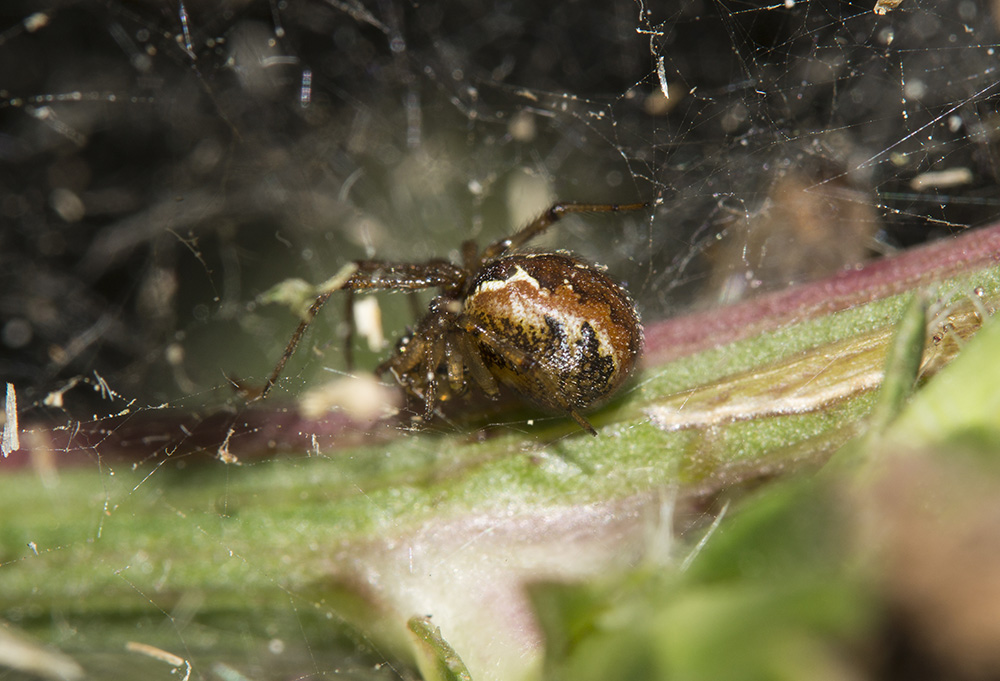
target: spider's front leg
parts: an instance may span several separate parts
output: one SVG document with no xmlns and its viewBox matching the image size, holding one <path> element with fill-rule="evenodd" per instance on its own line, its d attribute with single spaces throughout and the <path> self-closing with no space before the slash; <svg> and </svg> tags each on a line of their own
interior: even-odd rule
<svg viewBox="0 0 1000 681">
<path fill-rule="evenodd" d="M 465 392 L 466 385 L 466 369 L 456 333 L 456 314 L 453 309 L 454 298 L 442 295 L 432 301 L 427 314 L 420 320 L 416 328 L 399 342 L 394 355 L 375 368 L 376 376 L 390 372 L 406 392 L 424 402 L 424 417 L 429 420 L 433 415 L 438 403 L 450 400 Z"/>
<path fill-rule="evenodd" d="M 411 291 L 433 288 L 452 290 L 460 288 L 465 279 L 465 271 L 446 261 L 435 260 L 417 264 L 376 261 L 355 261 L 340 275 L 333 278 L 325 284 L 291 337 L 282 355 L 260 392 L 254 399 L 261 399 L 266 396 L 280 376 L 287 362 L 294 353 L 306 331 L 321 309 L 335 292 L 342 290 L 352 292 L 362 290 L 398 290 Z M 353 326 L 353 295 L 347 299 L 347 323 Z M 353 336 L 353 327 L 349 326 L 348 343 Z"/>
</svg>

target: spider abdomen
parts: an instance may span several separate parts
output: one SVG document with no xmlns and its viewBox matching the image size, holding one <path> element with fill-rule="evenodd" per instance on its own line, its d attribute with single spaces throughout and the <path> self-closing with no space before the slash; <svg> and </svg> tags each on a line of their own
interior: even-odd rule
<svg viewBox="0 0 1000 681">
<path fill-rule="evenodd" d="M 560 252 L 503 256 L 482 266 L 472 281 L 464 306 L 465 328 L 474 336 L 484 364 L 495 377 L 542 406 L 565 413 L 587 410 L 608 398 L 629 378 L 639 360 L 643 345 L 642 327 L 635 306 L 625 290 L 599 268 Z"/>
</svg>

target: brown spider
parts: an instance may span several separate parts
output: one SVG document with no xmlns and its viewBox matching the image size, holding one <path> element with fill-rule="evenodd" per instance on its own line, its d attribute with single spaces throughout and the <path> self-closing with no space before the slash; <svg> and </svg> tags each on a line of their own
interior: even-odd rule
<svg viewBox="0 0 1000 681">
<path fill-rule="evenodd" d="M 354 269 L 342 285 L 320 294 L 313 302 L 259 395 L 264 397 L 276 381 L 316 314 L 336 290 L 347 290 L 349 313 L 354 291 L 373 289 L 441 289 L 414 329 L 400 340 L 394 354 L 375 369 L 376 376 L 390 371 L 405 390 L 425 403 L 425 419 L 432 418 L 437 404 L 462 395 L 471 381 L 493 399 L 499 394 L 498 382 L 505 384 L 539 406 L 570 416 L 593 436 L 597 432 L 581 413 L 608 399 L 623 384 L 636 367 L 643 348 L 642 327 L 634 304 L 622 286 L 606 275 L 603 269 L 563 252 L 515 252 L 568 213 L 629 211 L 644 208 L 649 204 L 591 204 L 557 203 L 512 237 L 494 242 L 479 253 L 473 241 L 463 242 L 461 267 L 440 259 L 414 264 L 365 260 L 354 262 Z"/>
</svg>

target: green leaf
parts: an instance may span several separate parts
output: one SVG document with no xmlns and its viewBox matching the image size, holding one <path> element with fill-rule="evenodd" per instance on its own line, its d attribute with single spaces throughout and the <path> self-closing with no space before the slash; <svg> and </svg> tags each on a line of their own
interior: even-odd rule
<svg viewBox="0 0 1000 681">
<path fill-rule="evenodd" d="M 23 423 L 25 448 L 9 461 L 0 482 L 0 616 L 25 634 L 57 647 L 95 676 L 112 667 L 119 679 L 144 676 L 164 663 L 126 648 L 129 641 L 151 645 L 183 658 L 199 674 L 218 665 L 247 677 L 288 676 L 335 668 L 363 677 L 391 677 L 408 665 L 442 662 L 445 676 L 468 673 L 477 680 L 537 678 L 543 668 L 568 678 L 675 675 L 692 678 L 802 678 L 810 668 L 836 668 L 835 649 L 864 635 L 873 615 L 865 597 L 871 583 L 845 570 L 846 543 L 831 489 L 781 483 L 755 501 L 739 504 L 744 495 L 777 478 L 816 469 L 839 448 L 866 431 L 896 331 L 914 291 L 924 292 L 933 307 L 918 391 L 885 432 L 915 442 L 983 428 L 995 404 L 988 372 L 969 370 L 940 390 L 933 375 L 960 353 L 996 301 L 1000 287 L 996 267 L 938 271 L 904 276 L 890 294 L 824 314 L 802 311 L 748 336 L 649 366 L 633 389 L 591 418 L 601 435 L 591 439 L 565 418 L 528 419 L 519 412 L 488 416 L 482 439 L 440 423 L 390 439 L 288 418 L 286 411 L 240 412 L 223 419 L 215 437 L 200 431 L 198 446 L 155 455 L 165 435 L 190 429 L 153 410 L 75 424 L 67 431 Z M 728 499 L 735 503 L 685 571 L 680 567 Z M 298 456 L 260 457 L 267 445 L 306 441 Z M 899 410 L 912 369 L 889 369 L 900 378 L 892 412 Z M 558 584 L 548 597 L 525 586 Z M 224 450 L 241 465 L 228 465 L 214 457 Z M 988 366 L 993 347 L 974 356 Z M 141 456 L 127 459 L 125 447 L 137 445 Z"/>
</svg>

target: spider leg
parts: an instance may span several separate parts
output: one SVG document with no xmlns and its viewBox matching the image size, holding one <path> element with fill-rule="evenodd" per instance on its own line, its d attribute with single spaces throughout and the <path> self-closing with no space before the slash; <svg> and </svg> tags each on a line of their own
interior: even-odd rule
<svg viewBox="0 0 1000 681">
<path fill-rule="evenodd" d="M 419 364 L 424 353 L 423 349 L 424 343 L 415 333 L 403 351 L 398 354 L 394 354 L 385 360 L 376 367 L 373 372 L 377 376 L 381 376 L 388 371 L 392 371 L 396 376 L 401 376 L 409 373 Z"/>
<path fill-rule="evenodd" d="M 447 371 L 449 390 L 452 395 L 458 395 L 464 392 L 465 384 L 465 365 L 466 361 L 461 344 L 461 338 L 467 335 L 463 333 L 450 333 L 446 339 L 446 344 L 445 356 L 447 360 Z"/>
<path fill-rule="evenodd" d="M 593 436 L 597 436 L 597 432 L 593 425 L 575 409 L 571 409 L 568 414 L 588 433 Z"/>
<path fill-rule="evenodd" d="M 293 354 L 306 330 L 321 308 L 327 302 L 334 291 L 327 291 L 318 296 L 308 310 L 305 317 L 300 323 L 291 337 L 282 356 L 268 378 L 257 399 L 263 399 L 274 385 L 288 360 Z"/>
<path fill-rule="evenodd" d="M 488 397 L 496 399 L 500 392 L 495 379 L 484 363 L 479 351 L 476 347 L 471 333 L 465 333 L 460 336 L 460 346 L 470 372 L 476 382 Z"/>
<path fill-rule="evenodd" d="M 413 321 L 413 324 L 417 324 L 426 312 L 426 306 L 422 304 L 418 297 L 414 295 L 410 295 L 408 298 L 408 303 L 410 315 Z"/>
<path fill-rule="evenodd" d="M 256 399 L 264 398 L 276 382 L 288 361 L 294 353 L 304 334 L 320 310 L 334 292 L 341 290 L 351 292 L 359 290 L 383 290 L 387 289 L 416 290 L 431 288 L 454 289 L 464 284 L 465 274 L 464 270 L 444 260 L 435 260 L 424 263 L 400 263 L 368 260 L 354 262 L 345 279 L 338 276 L 331 280 L 313 302 L 287 344 L 284 352 Z M 353 319 L 348 319 L 348 342 L 353 341 Z M 353 303 L 349 294 L 348 313 L 353 312 Z M 348 362 L 354 361 L 352 353 L 348 355 Z"/>
<path fill-rule="evenodd" d="M 424 355 L 422 364 L 423 376 L 426 383 L 423 393 L 425 405 L 425 419 L 430 420 L 433 416 L 435 405 L 438 400 L 438 383 L 437 370 L 442 362 L 445 352 L 445 340 L 443 336 L 439 336 L 431 341 L 429 350 Z"/>
<path fill-rule="evenodd" d="M 483 252 L 481 260 L 486 261 L 520 247 L 541 234 L 567 214 L 573 213 L 596 212 L 617 212 L 639 210 L 649 206 L 647 202 L 626 204 L 555 203 L 532 222 L 509 238 L 499 240 L 489 245 Z"/>
<path fill-rule="evenodd" d="M 345 294 L 345 311 L 346 329 L 344 333 L 344 351 L 346 372 L 351 373 L 353 370 L 353 345 L 355 329 L 354 312 L 355 295 L 353 289 L 346 289 Z"/>
<path fill-rule="evenodd" d="M 354 262 L 356 269 L 340 288 L 354 290 L 384 290 L 388 289 L 415 290 L 439 287 L 445 289 L 455 288 L 464 282 L 465 271 L 445 260 L 434 260 L 423 263 L 400 263 L 368 260 Z"/>
</svg>

